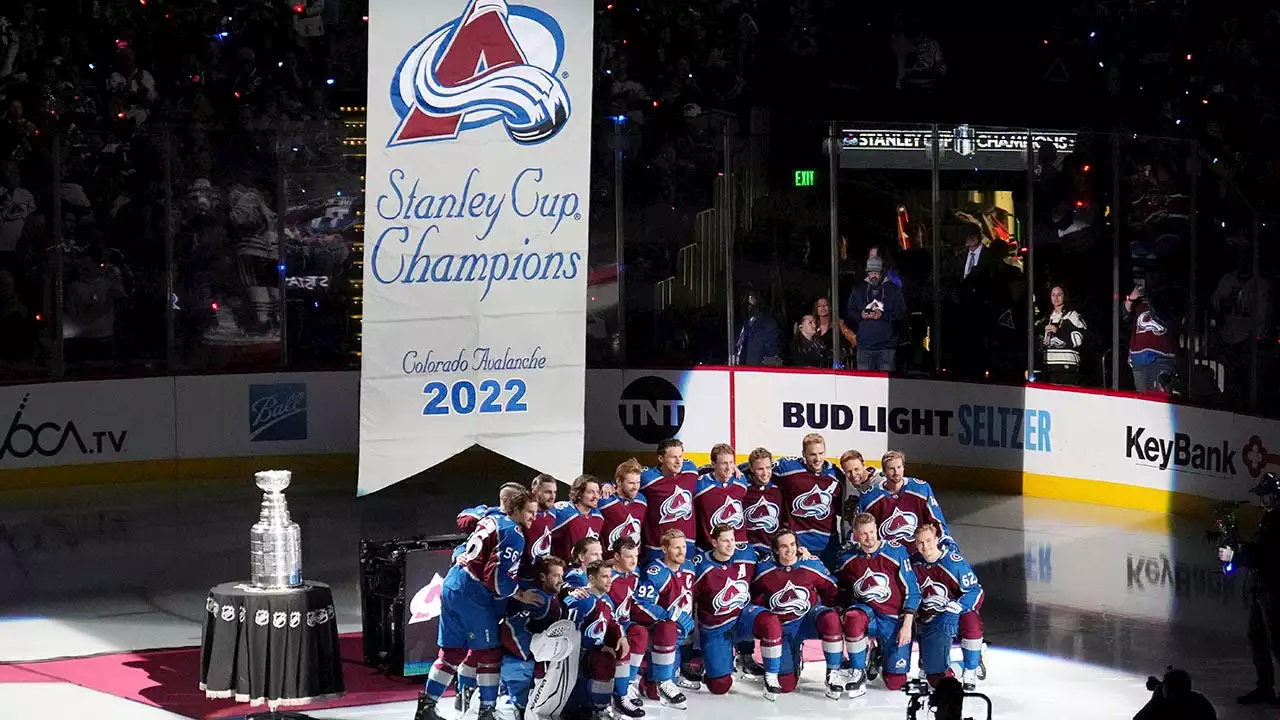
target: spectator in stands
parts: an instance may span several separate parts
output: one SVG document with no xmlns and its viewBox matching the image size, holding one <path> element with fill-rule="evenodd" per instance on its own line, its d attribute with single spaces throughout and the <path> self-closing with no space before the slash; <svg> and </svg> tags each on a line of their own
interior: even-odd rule
<svg viewBox="0 0 1280 720">
<path fill-rule="evenodd" d="M 1171 379 L 1176 375 L 1176 355 L 1178 348 L 1179 329 L 1171 312 L 1161 304 L 1154 304 L 1147 299 L 1145 283 L 1140 283 L 1125 297 L 1124 310 L 1127 318 L 1133 322 L 1129 348 L 1129 360 L 1132 370 L 1135 390 L 1139 393 L 1158 392 L 1169 392 Z"/>
<path fill-rule="evenodd" d="M 948 279 L 955 289 L 956 311 L 956 332 L 943 329 L 947 337 L 954 337 L 956 342 L 949 342 L 947 353 L 954 358 L 954 367 L 958 376 L 968 379 L 981 379 L 988 370 L 992 351 L 993 327 L 996 321 L 994 297 L 995 285 L 1003 263 L 1001 253 L 995 248 L 984 244 L 982 227 L 975 221 L 963 221 L 961 225 L 963 246 Z"/>
<path fill-rule="evenodd" d="M 898 342 L 899 328 L 906 318 L 906 308 L 899 285 L 883 281 L 883 262 L 879 256 L 874 255 L 868 258 L 866 266 L 866 280 L 853 289 L 846 308 L 846 316 L 851 323 L 857 338 L 856 358 L 858 370 L 893 372 L 896 368 L 895 361 Z"/>
<path fill-rule="evenodd" d="M 826 357 L 822 367 L 834 367 L 831 355 L 833 322 L 838 322 L 842 338 L 841 345 L 842 359 L 838 366 L 843 367 L 850 364 L 844 361 L 852 354 L 848 351 L 856 345 L 856 335 L 844 321 L 832 317 L 830 300 L 825 297 L 820 297 L 813 303 L 813 314 L 816 330 L 816 339 L 826 350 Z"/>
<path fill-rule="evenodd" d="M 735 348 L 734 364 L 748 366 L 781 365 L 782 333 L 775 318 L 763 305 L 763 300 L 756 290 L 749 290 L 746 294 L 746 305 Z"/>
<path fill-rule="evenodd" d="M 1077 311 L 1069 307 L 1067 293 L 1061 285 L 1054 285 L 1050 292 L 1051 310 L 1037 321 L 1037 334 L 1041 351 L 1044 370 L 1041 377 L 1046 382 L 1062 385 L 1079 385 L 1081 359 L 1079 350 L 1084 345 L 1087 326 Z"/>
<path fill-rule="evenodd" d="M 823 345 L 817 337 L 816 321 L 813 315 L 806 315 L 796 324 L 791 352 L 791 365 L 800 367 L 831 368 L 831 345 Z"/>
<path fill-rule="evenodd" d="M 1250 363 L 1252 356 L 1250 344 L 1265 333 L 1268 325 L 1269 307 L 1269 284 L 1266 279 L 1254 276 L 1252 253 L 1241 251 L 1236 268 L 1222 276 L 1210 300 L 1217 325 L 1218 354 L 1227 370 L 1226 386 L 1229 393 L 1234 393 L 1238 400 L 1249 396 Z"/>
</svg>

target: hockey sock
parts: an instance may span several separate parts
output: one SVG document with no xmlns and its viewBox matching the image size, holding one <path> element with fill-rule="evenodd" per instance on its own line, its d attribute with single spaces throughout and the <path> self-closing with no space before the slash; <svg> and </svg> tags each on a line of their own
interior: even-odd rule
<svg viewBox="0 0 1280 720">
<path fill-rule="evenodd" d="M 869 623 L 867 616 L 861 611 L 856 609 L 846 612 L 843 619 L 843 627 L 845 642 L 845 649 L 848 654 L 853 668 L 862 670 L 866 669 L 868 643 L 867 634 Z"/>
<path fill-rule="evenodd" d="M 457 690 L 460 692 L 467 688 L 477 688 L 476 669 L 465 663 L 458 667 L 457 682 Z"/>
<path fill-rule="evenodd" d="M 474 662 L 475 670 L 475 677 L 481 706 L 495 706 L 497 701 L 502 651 L 501 649 L 473 650 L 468 658 L 468 663 Z"/>
<path fill-rule="evenodd" d="M 429 697 L 438 700 L 445 692 L 457 673 L 458 665 L 462 663 L 467 653 L 466 649 L 456 648 L 440 648 L 437 660 L 433 665 L 428 675 L 425 691 Z"/>
<path fill-rule="evenodd" d="M 679 659 L 677 645 L 679 633 L 677 625 L 670 621 L 662 621 L 653 626 L 650 636 L 652 647 L 650 658 L 650 678 L 657 683 L 674 679 L 676 663 Z"/>
<path fill-rule="evenodd" d="M 768 611 L 757 614 L 753 626 L 753 633 L 760 641 L 762 660 L 766 674 L 771 673 L 775 674 L 780 673 L 782 648 L 782 627 L 777 617 Z"/>
<path fill-rule="evenodd" d="M 843 631 L 838 613 L 833 610 L 827 610 L 818 616 L 816 624 L 821 641 L 827 669 L 832 670 L 839 669 L 843 663 L 845 647 Z"/>
<path fill-rule="evenodd" d="M 588 658 L 587 670 L 588 680 L 588 695 L 590 704 L 595 708 L 603 708 L 609 705 L 614 688 L 615 663 L 610 655 L 601 650 L 597 649 L 591 652 Z"/>
</svg>

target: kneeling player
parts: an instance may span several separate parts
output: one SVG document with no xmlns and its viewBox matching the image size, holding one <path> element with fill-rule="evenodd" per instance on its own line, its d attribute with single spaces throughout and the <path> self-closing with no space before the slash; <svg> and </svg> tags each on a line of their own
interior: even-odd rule
<svg viewBox="0 0 1280 720">
<path fill-rule="evenodd" d="M 585 568 L 591 563 L 602 559 L 602 550 L 600 540 L 595 537 L 584 537 L 576 542 L 571 550 L 570 566 L 566 571 L 563 585 L 567 588 L 580 588 L 588 586 L 587 577 Z"/>
<path fill-rule="evenodd" d="M 631 615 L 633 620 L 648 627 L 651 646 L 649 674 L 647 688 L 650 699 L 660 699 L 663 705 L 681 709 L 686 709 L 686 698 L 680 689 L 700 690 L 701 685 L 678 676 L 675 670 L 679 660 L 679 644 L 693 632 L 693 585 L 695 577 L 693 565 L 686 560 L 686 536 L 680 530 L 668 530 L 661 538 L 662 557 L 649 564 L 640 580 L 634 596 L 635 602 Z"/>
<path fill-rule="evenodd" d="M 876 636 L 884 659 L 884 681 L 886 689 L 899 690 L 905 685 L 909 667 L 914 619 L 920 600 L 919 588 L 905 548 L 882 541 L 878 536 L 876 517 L 860 512 L 853 520 L 855 545 L 844 553 L 838 562 L 836 576 L 842 591 L 850 602 L 843 622 L 846 646 L 853 667 L 847 688 L 856 695 L 863 694 L 869 635 Z"/>
<path fill-rule="evenodd" d="M 914 538 L 920 553 L 914 558 L 914 572 L 920 587 L 920 622 L 916 625 L 922 664 L 931 686 L 950 673 L 950 654 L 953 638 L 959 636 L 962 653 L 962 684 L 967 692 L 975 689 L 983 639 L 983 625 L 978 612 L 983 601 L 983 591 L 968 562 L 957 552 L 945 552 L 940 546 L 941 530 L 934 522 L 920 525 Z"/>
<path fill-rule="evenodd" d="M 627 668 L 620 664 L 616 667 L 619 673 L 615 678 L 615 695 L 614 708 L 618 713 L 627 717 L 639 717 L 644 715 L 643 704 L 636 682 L 649 642 L 648 628 L 632 621 L 631 612 L 634 606 L 635 594 L 640 578 L 636 571 L 640 544 L 630 537 L 622 537 L 612 546 L 615 574 L 609 592 L 614 608 L 614 616 L 628 639 L 631 651 L 630 664 Z"/>
<path fill-rule="evenodd" d="M 516 708 L 516 717 L 522 719 L 534 677 L 534 659 L 531 646 L 534 635 L 544 630 L 563 615 L 563 608 L 557 597 L 562 584 L 565 568 L 564 561 L 552 555 L 544 555 L 535 562 L 534 572 L 537 579 L 530 593 L 522 593 L 527 600 L 536 598 L 537 602 L 529 603 L 513 597 L 507 604 L 507 615 L 501 628 L 503 647 L 506 651 L 501 668 L 501 688 Z"/>
<path fill-rule="evenodd" d="M 783 692 L 792 692 L 798 681 L 798 662 L 804 640 L 820 638 L 827 667 L 827 696 L 835 700 L 844 696 L 848 679 L 840 668 L 844 658 L 844 641 L 840 612 L 832 607 L 837 593 L 836 584 L 823 565 L 815 559 L 799 559 L 797 538 L 791 530 L 783 528 L 772 540 L 774 558 L 760 563 L 752 587 L 754 601 L 770 610 L 780 621 L 783 637 L 781 659 L 781 687 Z"/>
<path fill-rule="evenodd" d="M 603 720 L 612 698 L 616 709 L 621 710 L 625 705 L 614 698 L 617 679 L 629 677 L 631 648 L 626 636 L 614 615 L 614 605 L 608 594 L 613 581 L 614 570 L 611 563 L 595 560 L 585 567 L 588 580 L 586 596 L 570 595 L 566 600 L 566 613 L 569 619 L 574 621 L 582 634 L 583 664 L 587 703 L 591 710 L 591 720 Z M 629 708 L 628 717 L 641 717 L 645 712 L 637 708 Z"/>
<path fill-rule="evenodd" d="M 726 694 L 732 686 L 735 644 L 759 638 L 765 668 L 764 697 L 773 701 L 782 690 L 779 681 L 781 650 L 781 626 L 777 617 L 763 607 L 751 604 L 750 586 L 755 572 L 755 554 L 749 549 L 737 550 L 735 528 L 727 523 L 715 527 L 710 534 L 714 548 L 702 555 L 694 588 L 695 602 L 707 687 L 714 694 Z"/>
<path fill-rule="evenodd" d="M 477 678 L 480 698 L 479 720 L 490 720 L 494 717 L 502 652 L 500 645 L 499 623 L 503 616 L 507 598 L 517 593 L 517 578 L 524 541 L 522 530 L 529 527 L 537 511 L 537 503 L 528 492 L 522 490 L 504 499 L 503 515 L 485 517 L 479 521 L 443 583 L 438 631 L 439 656 L 428 676 L 425 691 L 420 694 L 414 720 L 438 720 L 437 704 L 462 664 Z"/>
</svg>

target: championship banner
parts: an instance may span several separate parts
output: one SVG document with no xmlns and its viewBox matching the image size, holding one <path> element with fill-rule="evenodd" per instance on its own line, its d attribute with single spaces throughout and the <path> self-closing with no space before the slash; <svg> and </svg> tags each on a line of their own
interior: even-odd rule
<svg viewBox="0 0 1280 720">
<path fill-rule="evenodd" d="M 476 444 L 566 481 L 581 473 L 584 432 L 585 340 L 591 116 L 593 5 L 587 0 L 529 0 L 526 6 L 499 0 L 372 0 L 369 19 L 369 79 L 360 422 L 359 495 L 368 494 L 423 471 Z"/>
</svg>

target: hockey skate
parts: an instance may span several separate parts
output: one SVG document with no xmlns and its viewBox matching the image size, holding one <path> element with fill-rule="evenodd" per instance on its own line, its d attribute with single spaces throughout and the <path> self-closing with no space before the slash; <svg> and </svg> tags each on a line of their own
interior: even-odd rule
<svg viewBox="0 0 1280 720">
<path fill-rule="evenodd" d="M 740 654 L 735 657 L 735 668 L 743 677 L 758 678 L 765 676 L 765 670 L 763 665 L 756 661 L 752 655 Z"/>
<path fill-rule="evenodd" d="M 771 701 L 775 701 L 782 691 L 777 673 L 766 673 L 763 678 L 763 683 L 764 687 L 763 694 L 764 699 Z"/>
<path fill-rule="evenodd" d="M 475 687 L 467 687 L 463 688 L 458 688 L 456 692 L 454 706 L 459 718 L 465 715 L 470 706 L 470 703 L 476 689 Z"/>
<path fill-rule="evenodd" d="M 883 656 L 877 643 L 869 649 L 867 663 L 865 671 L 866 680 L 871 681 L 877 678 L 882 668 Z"/>
<path fill-rule="evenodd" d="M 645 711 L 640 707 L 632 704 L 628 698 L 621 698 L 615 696 L 612 700 L 611 707 L 614 718 L 641 718 L 646 715 Z"/>
<path fill-rule="evenodd" d="M 414 720 L 444 720 L 437 712 L 437 699 L 430 696 L 423 692 L 419 692 L 418 701 L 414 717 Z"/>
<path fill-rule="evenodd" d="M 682 710 L 687 708 L 687 701 L 686 697 L 680 690 L 679 686 L 673 681 L 667 680 L 659 684 L 658 688 L 658 692 L 661 704 L 664 706 Z M 429 718 L 426 720 L 435 720 Z"/>
<path fill-rule="evenodd" d="M 985 662 L 987 644 L 983 642 L 980 654 L 979 668 L 977 668 L 976 675 L 977 680 L 984 681 L 987 679 L 987 668 Z"/>
<path fill-rule="evenodd" d="M 961 681 L 964 692 L 971 692 L 976 689 L 977 675 L 977 671 L 972 669 L 963 669 L 961 675 Z"/>
<path fill-rule="evenodd" d="M 841 699 L 844 695 L 848 679 L 843 670 L 837 669 L 828 669 L 826 673 L 826 696 L 831 699 Z"/>
<path fill-rule="evenodd" d="M 477 720 L 496 720 L 496 707 L 492 705 L 482 705 L 479 706 Z"/>
<path fill-rule="evenodd" d="M 856 698 L 866 694 L 866 674 L 863 670 L 851 668 L 847 671 L 845 689 L 850 698 Z"/>
<path fill-rule="evenodd" d="M 639 689 L 639 682 L 633 682 L 628 687 L 626 695 L 623 702 L 633 708 L 639 709 L 644 707 L 644 702 Z"/>
<path fill-rule="evenodd" d="M 680 673 L 677 673 L 674 683 L 678 687 L 685 690 L 696 691 L 701 690 L 702 686 L 701 682 L 691 679 Z"/>
</svg>

